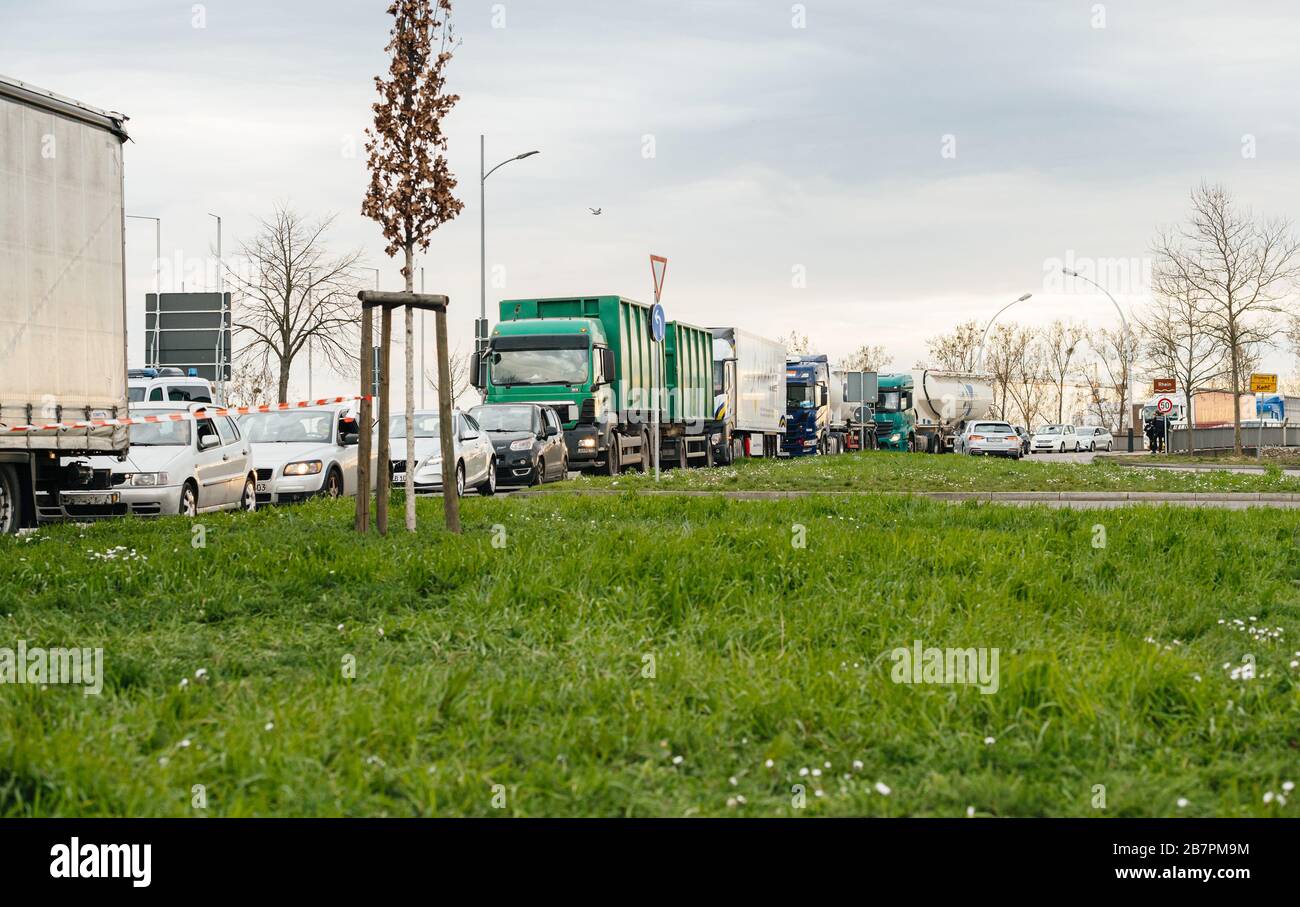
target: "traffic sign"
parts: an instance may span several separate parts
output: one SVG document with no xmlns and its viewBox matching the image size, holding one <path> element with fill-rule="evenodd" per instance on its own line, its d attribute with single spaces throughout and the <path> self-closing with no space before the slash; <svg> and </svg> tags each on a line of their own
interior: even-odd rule
<svg viewBox="0 0 1300 907">
<path fill-rule="evenodd" d="M 1278 376 L 1275 374 L 1259 373 L 1252 373 L 1250 380 L 1250 389 L 1252 393 L 1277 393 L 1278 383 Z"/>
<path fill-rule="evenodd" d="M 654 290 L 654 299 L 657 304 L 660 300 L 666 269 L 667 261 L 665 257 L 651 254 L 650 257 Z"/>
<path fill-rule="evenodd" d="M 1176 379 L 1172 378 L 1155 378 L 1153 381 L 1153 389 L 1155 393 L 1171 393 L 1175 391 L 1177 387 Z"/>
<path fill-rule="evenodd" d="M 666 331 L 666 317 L 662 305 L 656 302 L 651 311 L 650 323 L 652 339 L 656 342 L 663 342 Z"/>
<path fill-rule="evenodd" d="M 1157 403 L 1157 411 L 1161 414 L 1167 414 L 1171 412 L 1173 408 L 1173 401 L 1167 397 L 1161 397 Z"/>
</svg>

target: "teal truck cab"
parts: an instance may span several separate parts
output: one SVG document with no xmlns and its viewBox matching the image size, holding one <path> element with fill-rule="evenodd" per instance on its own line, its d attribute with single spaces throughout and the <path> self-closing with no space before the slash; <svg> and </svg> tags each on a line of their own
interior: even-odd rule
<svg viewBox="0 0 1300 907">
<path fill-rule="evenodd" d="M 485 404 L 536 403 L 553 407 L 561 418 L 570 465 L 616 475 L 626 466 L 645 468 L 651 461 L 651 426 L 654 409 L 658 406 L 662 455 L 670 464 L 685 466 L 691 457 L 709 458 L 705 421 L 711 414 L 712 338 L 707 330 L 669 321 L 664 342 L 656 345 L 650 335 L 650 306 L 617 296 L 503 300 L 500 304 L 500 321 L 489 336 L 486 370 L 482 370 L 476 353 L 469 369 L 476 382 L 485 373 Z"/>
<path fill-rule="evenodd" d="M 915 450 L 916 432 L 913 406 L 914 380 L 910 373 L 878 375 L 879 394 L 874 418 L 878 448 L 882 449 L 909 452 Z"/>
</svg>

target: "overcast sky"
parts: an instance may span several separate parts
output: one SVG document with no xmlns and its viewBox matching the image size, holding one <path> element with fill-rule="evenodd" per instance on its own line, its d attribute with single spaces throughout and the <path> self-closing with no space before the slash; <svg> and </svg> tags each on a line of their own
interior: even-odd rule
<svg viewBox="0 0 1300 907">
<path fill-rule="evenodd" d="M 449 72 L 461 100 L 446 125 L 464 213 L 439 230 L 424 263 L 428 291 L 450 294 L 453 345 L 468 350 L 479 305 L 478 135 L 487 134 L 488 166 L 532 148 L 542 155 L 508 165 L 488 179 L 487 259 L 505 285 L 488 288 L 489 301 L 507 297 L 605 293 L 650 298 L 649 252 L 669 257 L 664 303 L 670 317 L 703 325 L 737 324 L 773 337 L 795 328 L 835 358 L 865 343 L 886 345 L 896 367 L 911 367 L 931 337 L 963 319 L 984 320 L 1022 292 L 1036 295 L 1004 316 L 1032 322 L 1067 317 L 1109 327 L 1118 319 L 1106 298 L 1053 274 L 1070 257 L 1082 271 L 1103 260 L 1133 260 L 1131 269 L 1103 266 L 1100 275 L 1128 310 L 1143 299 L 1142 275 L 1154 229 L 1184 217 L 1189 189 L 1202 179 L 1221 181 L 1264 215 L 1300 213 L 1300 131 L 1294 115 L 1300 76 L 1300 14 L 1293 0 L 1092 2 L 1069 0 L 809 0 L 507 0 L 501 3 L 459 1 L 454 18 L 463 41 Z M 380 0 L 0 2 L 0 73 L 130 116 L 126 179 L 127 212 L 162 217 L 164 257 L 201 260 L 216 245 L 213 212 L 223 216 L 228 251 L 280 200 L 308 216 L 339 215 L 331 240 L 338 249 L 362 248 L 388 288 L 400 288 L 397 266 L 383 256 L 379 227 L 358 213 L 367 178 L 361 148 L 390 21 Z M 131 362 L 142 362 L 143 295 L 153 287 L 154 235 L 149 222 L 131 221 L 127 232 Z M 316 394 L 353 389 L 316 374 Z M 1292 358 L 1279 352 L 1269 363 L 1289 374 Z M 292 389 L 306 393 L 305 369 Z"/>
</svg>

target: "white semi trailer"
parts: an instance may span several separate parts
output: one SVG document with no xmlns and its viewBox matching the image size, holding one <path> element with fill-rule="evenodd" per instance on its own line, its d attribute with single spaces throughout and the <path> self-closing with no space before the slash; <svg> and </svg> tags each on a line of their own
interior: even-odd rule
<svg viewBox="0 0 1300 907">
<path fill-rule="evenodd" d="M 123 161 L 126 117 L 82 104 L 0 75 L 0 533 L 42 520 L 75 515 L 82 506 L 102 512 L 116 503 L 109 474 L 63 463 L 66 457 L 125 454 L 129 430 L 121 426 L 30 431 L 21 427 L 127 416 L 126 309 L 124 254 Z"/>
<path fill-rule="evenodd" d="M 734 327 L 710 328 L 713 337 L 714 373 L 714 414 L 709 426 L 716 462 L 727 463 L 744 456 L 778 456 L 786 424 L 786 350 L 784 345 Z"/>
</svg>

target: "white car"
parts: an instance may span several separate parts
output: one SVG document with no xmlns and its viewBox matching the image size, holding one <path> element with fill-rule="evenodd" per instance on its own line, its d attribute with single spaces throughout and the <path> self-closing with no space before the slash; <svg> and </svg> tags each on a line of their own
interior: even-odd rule
<svg viewBox="0 0 1300 907">
<path fill-rule="evenodd" d="M 284 503 L 300 501 L 316 496 L 337 497 L 356 494 L 359 429 L 356 413 L 349 404 L 248 414 L 240 418 L 240 426 L 250 444 L 256 476 L 256 495 L 258 503 Z"/>
<path fill-rule="evenodd" d="M 463 496 L 467 488 L 475 488 L 481 495 L 493 495 L 496 490 L 496 457 L 492 440 L 469 414 L 458 409 L 453 411 L 454 424 L 453 447 L 456 463 L 455 471 L 458 496 Z M 442 491 L 442 460 L 440 438 L 440 418 L 437 410 L 418 410 L 414 415 L 415 452 L 414 457 L 416 462 L 414 480 L 416 492 Z M 407 463 L 405 415 L 390 416 L 389 429 L 392 485 L 399 488 L 404 485 Z"/>
<path fill-rule="evenodd" d="M 205 512 L 234 509 L 253 511 L 256 507 L 255 479 L 248 445 L 234 419 L 221 415 L 202 416 L 203 404 L 143 405 L 131 408 L 130 416 L 185 414 L 184 419 L 134 424 L 129 427 L 130 446 L 125 461 L 109 456 L 92 457 L 85 461 L 94 470 L 106 469 L 111 473 L 109 499 L 101 492 L 62 491 L 59 498 L 65 515 L 79 519 L 129 514 L 146 515 L 182 514 L 192 516 Z"/>
<path fill-rule="evenodd" d="M 1010 457 L 1017 460 L 1021 457 L 1022 440 L 1015 428 L 1008 423 L 996 421 L 976 421 L 968 424 L 955 443 L 956 453 L 974 455 L 980 454 Z"/>
<path fill-rule="evenodd" d="M 1031 444 L 1031 452 L 1036 453 L 1048 453 L 1052 452 L 1063 453 L 1068 451 L 1076 452 L 1081 449 L 1080 444 L 1081 440 L 1076 432 L 1075 426 L 1071 424 L 1051 424 L 1041 426 L 1035 431 Z"/>
<path fill-rule="evenodd" d="M 210 382 L 198 376 L 195 369 L 190 370 L 191 374 L 187 375 L 179 368 L 173 367 L 128 369 L 128 395 L 130 404 L 162 402 L 202 402 L 211 404 L 220 402 Z"/>
<path fill-rule="evenodd" d="M 1093 426 L 1082 426 L 1077 428 L 1077 433 L 1080 445 L 1083 449 L 1094 451 L 1102 449 L 1110 452 L 1114 442 L 1113 435 L 1105 428 Z"/>
</svg>

